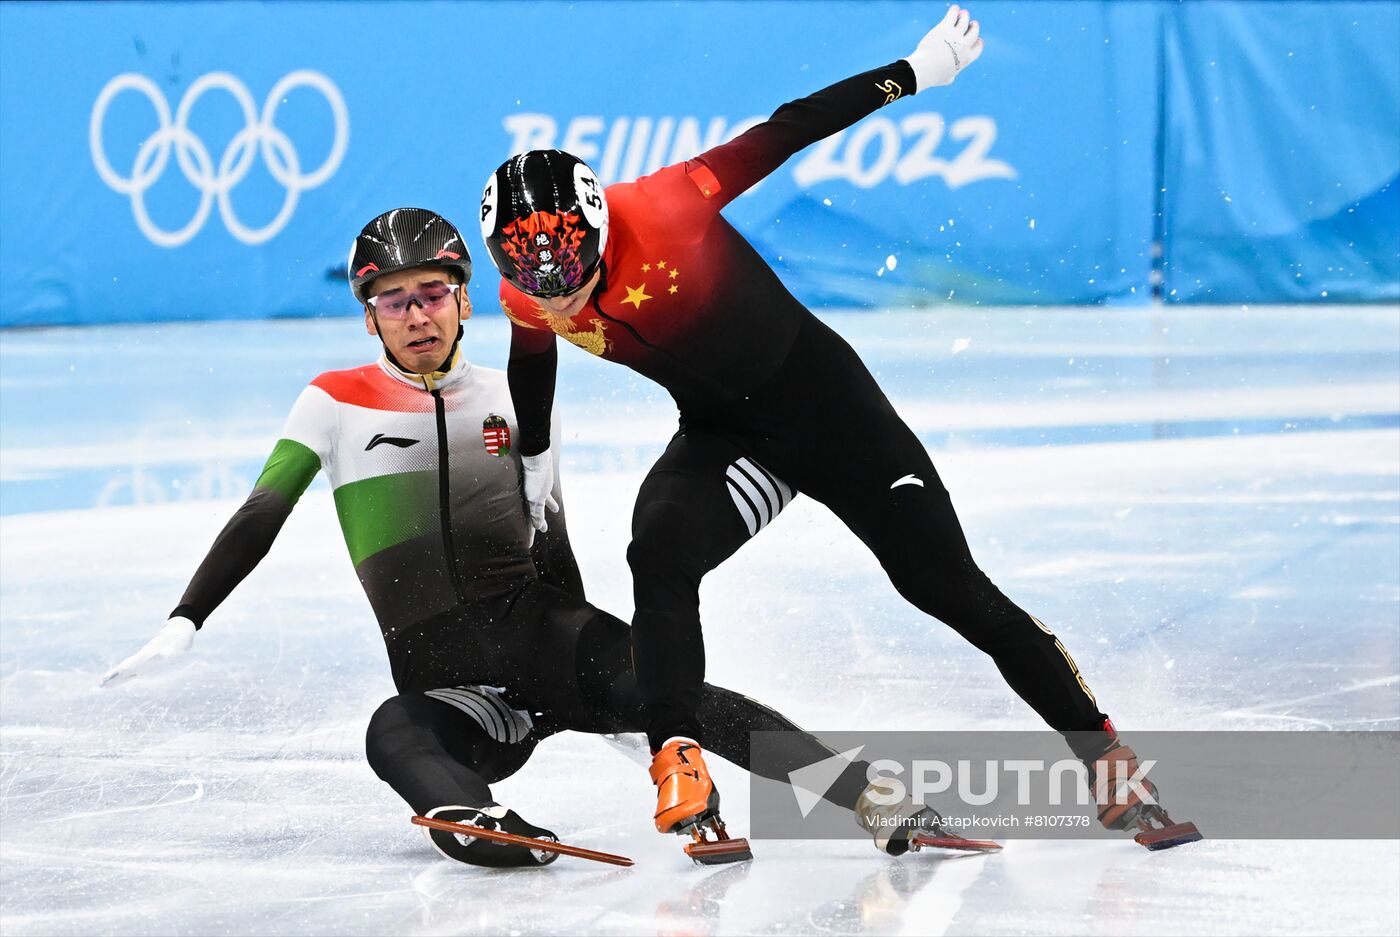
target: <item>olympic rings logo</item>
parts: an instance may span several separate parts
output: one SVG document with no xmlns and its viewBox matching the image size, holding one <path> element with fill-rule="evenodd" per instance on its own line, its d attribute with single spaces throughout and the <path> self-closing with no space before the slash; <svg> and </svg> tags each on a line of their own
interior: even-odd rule
<svg viewBox="0 0 1400 937">
<path fill-rule="evenodd" d="M 144 75 L 129 72 L 109 80 L 95 102 L 90 121 L 90 147 L 94 164 L 103 181 L 112 189 L 131 198 L 133 214 L 140 229 L 155 245 L 173 248 L 187 243 L 202 229 L 216 200 L 226 229 L 239 240 L 250 245 L 263 244 L 282 230 L 291 219 L 301 193 L 325 183 L 339 168 L 349 142 L 349 118 L 344 99 L 335 84 L 322 73 L 302 69 L 284 76 L 272 89 L 258 114 L 248 88 L 229 72 L 211 72 L 194 81 L 180 101 L 172 122 L 169 104 L 159 87 Z M 303 86 L 319 91 L 331 109 L 336 130 L 330 153 L 318 169 L 303 174 L 298 154 L 289 137 L 275 123 L 278 106 L 289 92 Z M 124 91 L 136 91 L 151 101 L 159 126 L 137 149 L 129 177 L 118 174 L 108 160 L 103 142 L 104 120 L 113 99 Z M 199 205 L 188 223 L 174 232 L 162 229 L 149 217 L 144 196 L 166 170 L 173 151 L 180 172 L 200 193 Z M 224 149 L 216 167 L 207 146 L 188 127 L 189 115 L 202 95 L 216 89 L 228 92 L 241 110 L 245 124 Z M 278 214 L 262 228 L 249 228 L 237 217 L 231 202 L 231 191 L 247 176 L 259 154 L 273 179 L 287 191 Z"/>
</svg>

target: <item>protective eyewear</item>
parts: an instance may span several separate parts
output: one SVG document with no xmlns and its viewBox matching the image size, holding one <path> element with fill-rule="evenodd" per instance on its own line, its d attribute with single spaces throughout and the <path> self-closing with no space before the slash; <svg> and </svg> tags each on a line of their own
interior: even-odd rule
<svg viewBox="0 0 1400 937">
<path fill-rule="evenodd" d="M 390 290 L 374 296 L 368 297 L 367 301 L 379 317 L 391 320 L 401 320 L 406 317 L 411 306 L 416 303 L 424 313 L 429 314 L 437 312 L 443 309 L 460 288 L 461 284 L 451 284 L 439 282 L 421 285 L 413 290 L 398 289 Z"/>
</svg>

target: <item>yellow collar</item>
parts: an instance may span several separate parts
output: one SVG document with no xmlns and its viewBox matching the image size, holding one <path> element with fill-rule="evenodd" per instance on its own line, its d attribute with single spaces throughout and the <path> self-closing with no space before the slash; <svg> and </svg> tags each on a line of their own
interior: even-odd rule
<svg viewBox="0 0 1400 937">
<path fill-rule="evenodd" d="M 406 371 L 395 364 L 386 353 L 381 355 L 380 365 L 389 375 L 402 382 L 430 392 L 460 379 L 471 367 L 464 357 L 459 344 L 449 361 L 440 369 L 426 374 Z"/>
</svg>

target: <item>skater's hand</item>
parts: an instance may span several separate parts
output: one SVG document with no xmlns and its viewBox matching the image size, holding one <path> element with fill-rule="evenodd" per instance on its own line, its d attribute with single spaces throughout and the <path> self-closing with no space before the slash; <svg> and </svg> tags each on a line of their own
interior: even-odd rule
<svg viewBox="0 0 1400 937">
<path fill-rule="evenodd" d="M 104 674 L 101 679 L 101 686 L 113 686 L 187 652 L 192 645 L 196 629 L 192 621 L 183 617 L 171 617 L 147 644 Z"/>
<path fill-rule="evenodd" d="M 956 5 L 950 6 L 944 19 L 923 37 L 915 51 L 905 58 L 916 75 L 916 93 L 928 88 L 950 84 L 961 71 L 977 59 L 984 50 L 978 22 L 971 19 L 969 11 Z"/>
<path fill-rule="evenodd" d="M 559 506 L 552 493 L 554 482 L 554 464 L 551 450 L 548 449 L 534 456 L 522 456 L 523 476 L 523 493 L 528 515 L 535 530 L 542 533 L 548 530 L 546 508 L 552 512 L 559 512 Z"/>
</svg>

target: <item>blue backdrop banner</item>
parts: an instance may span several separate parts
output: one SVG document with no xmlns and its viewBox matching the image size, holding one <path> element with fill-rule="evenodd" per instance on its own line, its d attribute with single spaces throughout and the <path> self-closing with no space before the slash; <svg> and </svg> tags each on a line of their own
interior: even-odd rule
<svg viewBox="0 0 1400 937">
<path fill-rule="evenodd" d="M 389 4 L 349 2 L 0 4 L 0 206 L 0 325 L 357 314 L 342 274 L 350 239 L 376 213 L 407 204 L 437 209 L 470 233 L 485 176 L 513 151 L 559 145 L 591 161 L 605 182 L 630 179 L 734 136 L 787 101 L 908 53 L 944 12 L 941 2 L 445 3 L 407 1 Z M 800 154 L 726 211 L 804 301 L 816 306 L 893 307 L 934 303 L 1082 303 L 1147 301 L 1157 238 L 1165 236 L 1171 284 L 1189 274 L 1228 299 L 1241 276 L 1282 298 L 1319 298 L 1273 271 L 1252 270 L 1240 247 L 1266 230 L 1318 248 L 1304 258 L 1308 272 L 1338 243 L 1361 243 L 1370 268 L 1346 261 L 1347 299 L 1394 294 L 1393 201 L 1398 140 L 1393 79 L 1400 55 L 1377 35 L 1328 33 L 1330 46 L 1308 50 L 1286 29 L 1269 26 L 1270 4 L 1018 3 L 978 0 L 987 52 L 956 84 L 903 100 Z M 1223 173 L 1297 184 L 1270 199 L 1269 227 L 1258 210 L 1216 217 Z M 1280 147 L 1235 142 L 1233 121 L 1276 124 L 1276 111 L 1290 116 L 1285 132 L 1309 160 L 1279 171 Z M 1259 47 L 1266 59 L 1281 42 L 1311 62 L 1248 71 L 1247 94 L 1228 90 Z M 1374 85 L 1334 116 L 1308 110 L 1346 81 Z M 478 265 L 472 292 L 479 310 L 495 309 L 494 281 L 473 233 Z M 1347 4 L 1347 17 L 1389 25 L 1400 4 Z M 1163 160 L 1159 127 L 1186 134 Z M 1163 171 L 1172 179 L 1165 221 L 1157 220 Z M 1188 11 L 1221 23 L 1217 38 Z M 1265 265 L 1296 261 L 1280 246 Z M 1374 263 L 1390 238 L 1390 266 Z M 1337 126 L 1349 129 L 1343 145 L 1331 145 Z"/>
<path fill-rule="evenodd" d="M 1307 3 L 1175 3 L 1167 9 L 1165 23 L 1167 92 L 1163 173 L 1164 199 L 1165 296 L 1169 301 L 1251 303 L 1400 300 L 1400 4 L 1361 2 Z"/>
<path fill-rule="evenodd" d="M 0 315 L 6 324 L 354 313 L 354 302 L 338 276 L 354 233 L 376 213 L 404 204 L 434 208 L 468 229 L 488 173 L 514 150 L 554 145 L 592 160 L 605 182 L 631 178 L 726 139 L 791 99 L 908 53 L 944 10 L 941 4 L 857 3 L 135 3 L 7 4 L 0 8 L 5 144 Z M 1147 4 L 1009 4 L 983 1 L 978 11 L 988 37 L 987 53 L 957 84 L 902 101 L 794 158 L 728 212 L 803 299 L 817 305 L 885 306 L 936 301 L 1091 302 L 1140 296 L 1150 263 L 1154 107 L 1155 8 Z M 472 291 L 480 309 L 497 307 L 482 262 Z"/>
</svg>

